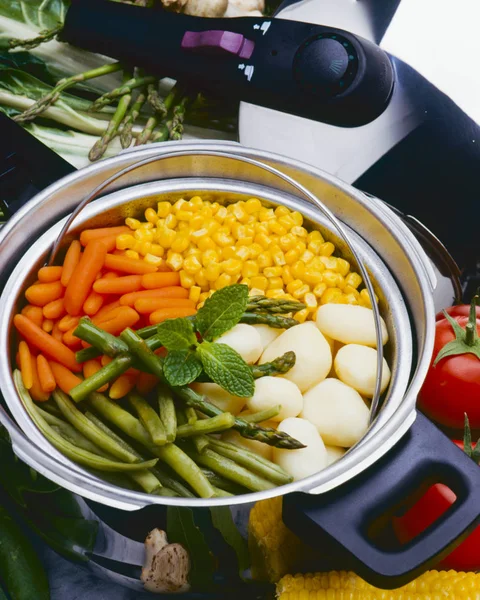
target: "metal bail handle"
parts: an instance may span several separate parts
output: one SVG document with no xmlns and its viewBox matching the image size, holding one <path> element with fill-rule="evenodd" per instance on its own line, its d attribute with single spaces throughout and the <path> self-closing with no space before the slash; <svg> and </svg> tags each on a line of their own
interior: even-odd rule
<svg viewBox="0 0 480 600">
<path fill-rule="evenodd" d="M 275 168 L 260 161 L 226 152 L 210 151 L 173 151 L 159 156 L 155 156 L 140 160 L 122 169 L 105 180 L 83 199 L 67 220 L 54 244 L 47 265 L 53 264 L 63 238 L 72 223 L 78 214 L 107 187 L 122 177 L 144 166 L 167 159 L 183 156 L 199 155 L 225 158 L 239 162 L 247 163 L 276 176 L 303 194 L 307 200 L 317 207 L 327 218 L 337 231 L 348 247 L 354 257 L 367 288 L 371 302 L 375 322 L 377 351 L 377 376 L 374 394 L 370 408 L 370 425 L 374 420 L 378 410 L 381 393 L 381 384 L 383 372 L 383 340 L 380 313 L 375 298 L 374 289 L 366 268 L 363 264 L 353 242 L 341 223 L 331 211 L 310 191 L 294 179 Z"/>
</svg>

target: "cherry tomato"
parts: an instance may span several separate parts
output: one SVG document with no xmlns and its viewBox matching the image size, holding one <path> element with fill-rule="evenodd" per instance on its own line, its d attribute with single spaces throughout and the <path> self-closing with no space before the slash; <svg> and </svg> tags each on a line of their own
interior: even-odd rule
<svg viewBox="0 0 480 600">
<path fill-rule="evenodd" d="M 403 545 L 417 536 L 438 519 L 456 501 L 456 496 L 452 490 L 443 484 L 434 484 L 419 501 L 402 516 L 393 519 L 393 528 L 399 540 Z M 438 564 L 437 568 L 446 570 L 453 569 L 459 571 L 480 571 L 480 526 L 478 526 L 458 547 Z"/>
<path fill-rule="evenodd" d="M 457 429 L 463 428 L 465 412 L 468 415 L 472 429 L 480 429 L 480 340 L 474 336 L 475 327 L 480 334 L 480 318 L 474 319 L 475 323 L 471 324 L 470 335 L 464 327 L 471 321 L 469 316 L 455 316 L 450 318 L 464 330 L 455 332 L 451 323 L 446 318 L 436 322 L 435 340 L 431 363 L 426 377 L 418 398 L 418 405 L 421 410 L 434 421 L 444 426 Z M 439 352 L 443 351 L 450 350 L 455 354 L 446 356 L 436 362 Z M 479 352 L 476 356 L 472 351 Z"/>
<path fill-rule="evenodd" d="M 469 316 L 470 310 L 470 305 L 463 304 L 461 305 L 455 305 L 450 307 L 444 310 L 452 317 L 463 316 Z M 445 319 L 444 311 L 441 311 L 436 314 L 436 321 L 439 321 Z M 480 306 L 476 306 L 476 315 L 477 319 L 480 319 Z"/>
</svg>

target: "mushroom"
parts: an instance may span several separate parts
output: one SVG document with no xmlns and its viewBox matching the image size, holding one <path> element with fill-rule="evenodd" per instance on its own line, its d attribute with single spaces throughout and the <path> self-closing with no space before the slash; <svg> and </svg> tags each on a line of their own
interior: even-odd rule
<svg viewBox="0 0 480 600">
<path fill-rule="evenodd" d="M 246 16 L 262 16 L 265 6 L 264 0 L 161 0 L 162 4 L 166 9 L 194 16 L 211 18 L 220 17 L 224 17 L 228 18 Z"/>
<path fill-rule="evenodd" d="M 182 545 L 177 543 L 169 544 L 166 533 L 160 529 L 156 528 L 149 533 L 145 541 L 145 565 L 142 570 L 141 579 L 146 590 L 153 593 L 179 593 L 188 591 L 190 588 L 188 581 L 188 576 L 190 569 L 190 561 L 188 553 Z"/>
</svg>

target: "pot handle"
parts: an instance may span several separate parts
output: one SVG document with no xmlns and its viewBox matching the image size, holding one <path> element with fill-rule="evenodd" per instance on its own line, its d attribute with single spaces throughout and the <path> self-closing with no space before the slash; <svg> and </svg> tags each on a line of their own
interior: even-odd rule
<svg viewBox="0 0 480 600">
<path fill-rule="evenodd" d="M 435 564 L 455 548 L 480 520 L 480 468 L 422 414 L 418 412 L 416 420 L 408 432 L 394 448 L 372 466 L 350 481 L 321 495 L 297 493 L 284 496 L 283 517 L 286 526 L 312 546 L 318 546 L 319 538 L 333 543 L 343 557 L 351 559 L 352 566 L 358 574 L 371 584 L 390 589 L 407 583 Z M 407 497 L 422 488 L 425 492 L 433 483 L 444 483 L 456 494 L 457 499 L 450 509 L 430 527 L 406 545 L 386 550 L 372 539 L 375 528 L 399 510 Z"/>
</svg>

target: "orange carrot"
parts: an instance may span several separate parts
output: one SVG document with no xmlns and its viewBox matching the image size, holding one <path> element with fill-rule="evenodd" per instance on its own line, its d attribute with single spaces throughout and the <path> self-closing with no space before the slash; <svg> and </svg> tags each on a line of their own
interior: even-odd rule
<svg viewBox="0 0 480 600">
<path fill-rule="evenodd" d="M 188 290 L 179 286 L 174 286 L 172 287 L 167 287 L 156 290 L 147 290 L 129 293 L 121 296 L 119 301 L 121 305 L 133 306 L 136 301 L 141 298 L 188 298 L 189 294 Z"/>
<path fill-rule="evenodd" d="M 42 390 L 46 393 L 50 394 L 56 387 L 56 382 L 53 373 L 49 364 L 45 357 L 41 353 L 37 357 L 37 371 L 39 380 Z"/>
<path fill-rule="evenodd" d="M 163 258 L 159 264 L 157 264 L 158 273 L 159 272 L 171 272 L 172 270 L 167 264 L 165 260 Z"/>
<path fill-rule="evenodd" d="M 106 355 L 102 355 L 101 360 L 101 365 L 104 366 L 105 366 L 110 363 L 113 359 L 110 357 Z"/>
<path fill-rule="evenodd" d="M 119 276 L 119 274 L 113 271 L 106 271 L 105 274 L 100 278 L 109 279 L 118 278 Z"/>
<path fill-rule="evenodd" d="M 73 273 L 65 292 L 65 308 L 70 315 L 78 315 L 81 311 L 83 305 L 90 292 L 97 273 L 101 270 L 105 262 L 106 248 L 100 240 L 95 240 L 87 245 Z"/>
<path fill-rule="evenodd" d="M 67 331 L 72 328 L 77 326 L 79 321 L 79 317 L 73 317 L 69 315 L 65 315 L 58 323 L 58 329 L 63 333 Z"/>
<path fill-rule="evenodd" d="M 107 254 L 105 258 L 105 266 L 110 269 L 131 274 L 142 274 L 157 272 L 157 267 L 153 266 L 142 260 L 111 254 Z"/>
<path fill-rule="evenodd" d="M 121 307 L 115 317 L 111 319 L 98 324 L 99 328 L 111 334 L 116 336 L 123 332 L 126 328 L 131 327 L 137 323 L 140 318 L 137 312 L 130 307 Z"/>
<path fill-rule="evenodd" d="M 136 376 L 124 374 L 120 376 L 111 384 L 109 392 L 109 397 L 114 400 L 119 399 L 125 396 L 132 390 L 136 383 Z"/>
<path fill-rule="evenodd" d="M 115 314 L 114 311 L 121 306 L 119 301 L 117 300 L 106 305 L 102 307 L 92 319 L 93 324 L 97 324 L 100 322 L 111 319 L 111 313 Z"/>
<path fill-rule="evenodd" d="M 94 291 L 101 294 L 124 294 L 137 291 L 141 289 L 142 285 L 141 283 L 142 277 L 141 275 L 131 275 L 115 278 L 106 278 L 100 279 L 94 282 L 93 287 Z"/>
<path fill-rule="evenodd" d="M 141 395 L 145 395 L 149 393 L 154 389 L 157 384 L 159 380 L 156 376 L 149 373 L 141 372 L 137 378 L 136 389 Z"/>
<path fill-rule="evenodd" d="M 51 358 L 56 360 L 72 371 L 77 372 L 81 370 L 81 366 L 76 362 L 74 353 L 65 345 L 57 340 L 52 336 L 48 334 L 23 315 L 16 314 L 14 318 L 14 325 L 21 335 L 25 338 L 28 343 L 37 348 L 42 352 L 46 354 Z"/>
<path fill-rule="evenodd" d="M 66 288 L 77 265 L 80 260 L 81 254 L 81 243 L 77 240 L 73 240 L 70 245 L 65 256 L 61 278 L 61 284 Z"/>
<path fill-rule="evenodd" d="M 81 342 L 80 338 L 76 337 L 73 333 L 75 331 L 76 327 L 77 326 L 73 327 L 63 334 L 63 336 L 62 340 L 64 344 L 71 348 L 75 348 L 75 347 L 80 345 Z"/>
<path fill-rule="evenodd" d="M 54 322 L 50 319 L 44 319 L 43 323 L 42 324 L 42 328 L 45 332 L 50 333 L 53 329 Z"/>
<path fill-rule="evenodd" d="M 83 374 L 85 378 L 87 378 L 99 371 L 102 367 L 101 362 L 96 359 L 92 359 L 83 363 Z M 99 392 L 105 392 L 108 388 L 108 384 L 106 384 L 97 390 Z"/>
<path fill-rule="evenodd" d="M 25 316 L 39 327 L 41 327 L 43 322 L 43 313 L 42 308 L 36 306 L 28 305 L 22 309 L 21 314 Z"/>
<path fill-rule="evenodd" d="M 195 308 L 195 303 L 191 300 L 187 299 L 169 298 L 143 298 L 136 301 L 134 305 L 135 309 L 138 312 L 142 314 L 150 314 L 158 309 L 167 308 L 184 307 Z"/>
<path fill-rule="evenodd" d="M 177 308 L 166 308 L 160 309 L 154 312 L 150 316 L 150 323 L 153 325 L 160 323 L 166 320 L 180 317 L 184 317 L 194 315 L 196 312 L 195 308 L 187 307 L 179 307 Z"/>
<path fill-rule="evenodd" d="M 166 287 L 176 286 L 180 285 L 180 276 L 178 272 L 158 272 L 154 273 L 150 273 L 143 275 L 142 280 L 142 286 L 146 289 L 156 289 Z"/>
<path fill-rule="evenodd" d="M 80 239 L 80 243 L 85 247 L 89 242 L 100 239 L 113 236 L 117 236 L 123 233 L 131 233 L 131 229 L 126 226 L 116 226 L 114 227 L 108 227 L 93 229 L 87 229 L 81 232 Z"/>
<path fill-rule="evenodd" d="M 19 342 L 19 357 L 20 369 L 22 377 L 23 383 L 26 389 L 31 389 L 33 382 L 32 356 L 29 349 L 28 344 L 24 341 Z"/>
<path fill-rule="evenodd" d="M 38 306 L 42 307 L 49 303 L 62 297 L 64 292 L 64 288 L 59 280 L 51 283 L 39 283 L 31 286 L 25 291 L 25 296 L 29 303 Z"/>
<path fill-rule="evenodd" d="M 97 319 L 96 321 L 95 319 L 95 324 L 100 325 L 100 324 L 113 319 L 117 317 L 117 315 L 122 314 L 125 308 L 130 308 L 128 307 L 117 306 Z"/>
<path fill-rule="evenodd" d="M 57 320 L 62 317 L 65 313 L 65 309 L 64 305 L 63 298 L 59 298 L 50 302 L 43 307 L 43 316 L 47 319 Z"/>
<path fill-rule="evenodd" d="M 48 283 L 58 281 L 61 279 L 63 268 L 60 266 L 46 266 L 48 267 L 43 267 L 39 269 L 38 274 L 38 278 L 40 282 L 44 283 Z"/>
<path fill-rule="evenodd" d="M 30 394 L 33 400 L 37 402 L 44 402 L 48 400 L 50 396 L 50 393 L 44 391 L 41 386 L 39 376 L 37 369 L 37 360 L 32 360 L 33 384 L 29 391 Z"/>
<path fill-rule="evenodd" d="M 93 316 L 99 311 L 103 304 L 105 299 L 103 295 L 100 294 L 93 290 L 89 295 L 85 301 L 83 305 L 83 311 L 89 316 Z"/>
<path fill-rule="evenodd" d="M 51 333 L 52 337 L 58 341 L 62 342 L 63 338 L 63 332 L 59 329 L 58 324 L 58 322 L 54 324 L 54 325 Z"/>
<path fill-rule="evenodd" d="M 82 379 L 77 376 L 68 369 L 64 365 L 54 361 L 49 361 L 49 365 L 55 379 L 56 384 L 64 393 L 69 394 L 70 390 L 74 387 L 82 382 Z"/>
<path fill-rule="evenodd" d="M 111 235 L 100 238 L 102 242 L 105 246 L 107 248 L 107 252 L 112 252 L 117 249 L 116 248 L 116 243 L 117 235 L 113 234 L 115 235 Z"/>
</svg>

